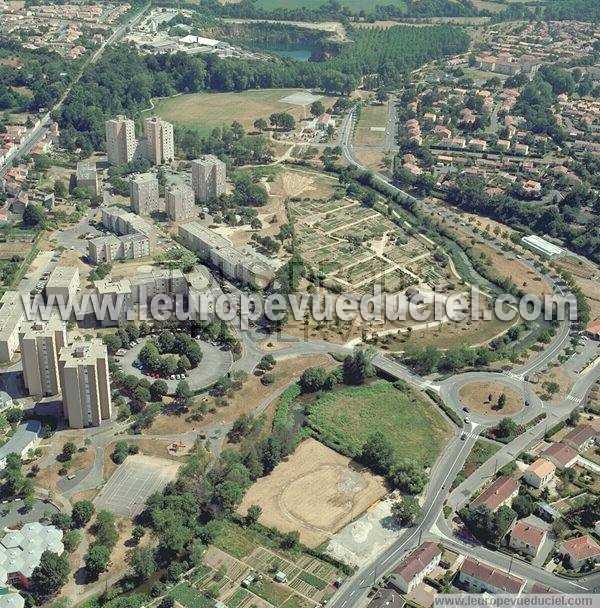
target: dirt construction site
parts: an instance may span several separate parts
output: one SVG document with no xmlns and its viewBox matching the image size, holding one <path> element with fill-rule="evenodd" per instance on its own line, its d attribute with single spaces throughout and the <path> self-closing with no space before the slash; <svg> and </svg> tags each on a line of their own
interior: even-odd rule
<svg viewBox="0 0 600 608">
<path fill-rule="evenodd" d="M 250 505 L 257 504 L 262 507 L 262 514 L 259 520 L 264 525 L 276 528 L 284 532 L 298 530 L 301 542 L 312 548 L 319 545 L 379 500 L 387 492 L 383 479 L 372 474 L 349 459 L 326 447 L 314 439 L 306 439 L 286 461 L 278 465 L 269 476 L 260 479 L 249 489 L 239 510 L 245 514 Z"/>
</svg>

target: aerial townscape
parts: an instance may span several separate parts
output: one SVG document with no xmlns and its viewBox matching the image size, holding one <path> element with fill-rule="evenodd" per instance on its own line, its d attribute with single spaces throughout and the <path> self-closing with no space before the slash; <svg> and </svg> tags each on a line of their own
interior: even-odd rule
<svg viewBox="0 0 600 608">
<path fill-rule="evenodd" d="M 0 0 L 0 608 L 421 608 L 488 605 L 508 594 L 516 603 L 539 596 L 562 606 L 591 606 L 600 589 L 600 2 L 594 0 L 133 0 Z"/>
</svg>

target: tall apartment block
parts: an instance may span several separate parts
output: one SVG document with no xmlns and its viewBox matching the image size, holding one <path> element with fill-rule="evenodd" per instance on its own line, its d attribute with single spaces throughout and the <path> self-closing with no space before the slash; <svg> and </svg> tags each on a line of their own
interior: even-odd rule
<svg viewBox="0 0 600 608">
<path fill-rule="evenodd" d="M 30 395 L 40 395 L 45 396 L 58 394 L 61 390 L 58 364 L 60 350 L 67 344 L 66 325 L 58 316 L 52 316 L 48 321 L 37 320 L 25 322 L 19 334 L 19 338 L 23 370 L 24 384 Z"/>
<path fill-rule="evenodd" d="M 174 158 L 174 144 L 173 125 L 156 116 L 143 119 L 143 125 L 144 134 L 143 149 L 144 157 L 152 163 L 158 165 L 171 162 Z"/>
<path fill-rule="evenodd" d="M 194 191 L 190 188 L 184 185 L 173 186 L 166 188 L 165 197 L 166 212 L 172 221 L 178 221 L 190 218 L 194 216 Z"/>
<path fill-rule="evenodd" d="M 157 178 L 152 173 L 143 173 L 135 176 L 130 179 L 130 194 L 131 208 L 133 212 L 139 215 L 149 215 L 153 212 L 159 211 L 159 186 Z"/>
<path fill-rule="evenodd" d="M 22 325 L 25 315 L 21 294 L 16 291 L 6 291 L 0 299 L 0 363 L 6 363 L 11 360 L 19 344 L 19 331 Z"/>
<path fill-rule="evenodd" d="M 106 121 L 105 125 L 107 158 L 109 163 L 113 165 L 117 165 L 129 162 L 135 157 L 138 147 L 138 143 L 135 136 L 135 126 L 134 121 L 120 115 L 113 119 Z"/>
<path fill-rule="evenodd" d="M 59 360 L 59 369 L 62 391 L 64 416 L 68 419 L 70 428 L 82 428 L 90 426 L 99 426 L 103 420 L 109 420 L 112 414 L 111 392 L 110 391 L 107 348 L 99 338 L 83 342 L 77 342 L 70 346 L 61 348 Z"/>
<path fill-rule="evenodd" d="M 226 181 L 226 165 L 214 155 L 206 155 L 201 158 L 192 161 L 192 184 L 197 202 L 207 202 L 215 199 L 225 193 Z"/>
</svg>

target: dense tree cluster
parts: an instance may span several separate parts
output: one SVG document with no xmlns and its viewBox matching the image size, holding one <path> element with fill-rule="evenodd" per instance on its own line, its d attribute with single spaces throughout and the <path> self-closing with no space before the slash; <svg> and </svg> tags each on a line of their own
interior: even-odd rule
<svg viewBox="0 0 600 608">
<path fill-rule="evenodd" d="M 104 147 L 104 120 L 118 114 L 135 114 L 148 107 L 151 97 L 161 97 L 204 90 L 238 91 L 250 88 L 321 87 L 329 93 L 349 93 L 365 74 L 379 74 L 382 82 L 395 82 L 405 73 L 427 61 L 439 58 L 444 55 L 464 52 L 468 45 L 468 36 L 462 29 L 446 25 L 427 27 L 398 27 L 386 29 L 355 29 L 351 33 L 354 43 L 343 46 L 334 58 L 321 62 L 296 62 L 292 60 L 248 61 L 210 56 L 206 58 L 181 53 L 158 55 L 141 55 L 129 47 L 121 46 L 107 49 L 98 62 L 86 69 L 80 81 L 75 84 L 58 114 L 63 144 L 69 149 L 81 147 L 87 152 Z"/>
<path fill-rule="evenodd" d="M 504 537 L 517 517 L 517 513 L 507 506 L 502 506 L 494 512 L 484 505 L 478 505 L 462 509 L 459 514 L 468 527 L 479 540 L 494 547 L 498 547 L 500 542 Z"/>
</svg>

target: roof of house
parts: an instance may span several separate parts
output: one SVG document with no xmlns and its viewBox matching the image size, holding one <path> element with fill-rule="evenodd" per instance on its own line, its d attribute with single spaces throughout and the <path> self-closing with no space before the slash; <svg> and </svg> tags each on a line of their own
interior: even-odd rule
<svg viewBox="0 0 600 608">
<path fill-rule="evenodd" d="M 594 557 L 600 555 L 600 547 L 592 537 L 587 535 L 567 540 L 562 542 L 562 547 L 563 551 L 569 554 L 574 560 L 582 560 Z"/>
<path fill-rule="evenodd" d="M 467 557 L 461 567 L 461 571 L 475 579 L 499 589 L 501 589 L 508 593 L 518 593 L 522 588 L 524 584 L 523 580 L 519 578 L 482 563 L 472 558 Z"/>
<path fill-rule="evenodd" d="M 597 431 L 590 425 L 579 425 L 571 430 L 571 431 L 562 438 L 562 442 L 570 441 L 579 446 L 585 443 L 597 435 Z"/>
<path fill-rule="evenodd" d="M 441 551 L 435 542 L 426 541 L 420 545 L 413 551 L 394 569 L 392 574 L 399 575 L 404 581 L 410 581 L 426 567 L 438 554 L 441 555 Z"/>
<path fill-rule="evenodd" d="M 402 608 L 405 604 L 404 598 L 395 591 L 396 590 L 383 588 L 385 589 L 379 589 L 372 598 L 367 608 L 382 608 L 386 606 L 392 605 L 396 608 Z"/>
<path fill-rule="evenodd" d="M 544 458 L 540 458 L 530 465 L 525 473 L 530 472 L 536 475 L 540 478 L 545 478 L 546 476 L 551 474 L 555 471 L 556 467 L 553 463 L 548 460 Z"/>
<path fill-rule="evenodd" d="M 592 322 L 586 327 L 586 331 L 596 333 L 596 332 L 600 332 L 600 319 L 597 320 Z"/>
<path fill-rule="evenodd" d="M 530 524 L 522 520 L 516 522 L 511 532 L 511 537 L 519 540 L 531 546 L 538 548 L 543 542 L 546 534 L 545 530 Z"/>
<path fill-rule="evenodd" d="M 576 450 L 566 444 L 558 443 L 553 443 L 540 455 L 545 458 L 552 458 L 563 467 L 568 466 L 571 461 L 578 455 Z"/>
<path fill-rule="evenodd" d="M 513 494 L 518 491 L 518 484 L 512 479 L 504 475 L 499 477 L 471 503 L 475 506 L 483 504 L 488 507 L 492 511 L 496 509 Z"/>
</svg>

